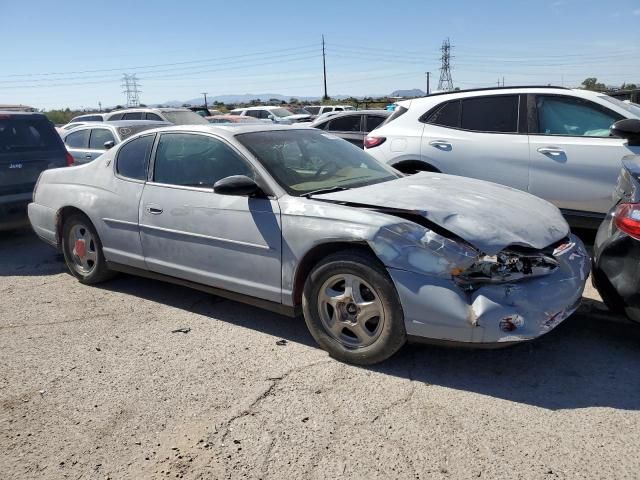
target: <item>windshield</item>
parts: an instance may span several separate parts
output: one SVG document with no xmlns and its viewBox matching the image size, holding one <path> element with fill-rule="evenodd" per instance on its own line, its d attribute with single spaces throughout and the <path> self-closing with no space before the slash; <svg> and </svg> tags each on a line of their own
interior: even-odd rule
<svg viewBox="0 0 640 480">
<path fill-rule="evenodd" d="M 287 117 L 292 115 L 292 112 L 284 108 L 274 108 L 276 109 L 271 109 L 270 108 L 269 113 L 277 117 L 284 118 L 282 117 Z"/>
<path fill-rule="evenodd" d="M 380 163 L 362 150 L 348 142 L 337 137 L 317 130 L 287 130 L 255 132 L 237 135 L 237 139 L 260 161 L 280 185 L 290 194 L 298 196 L 319 190 L 335 188 L 353 188 L 387 181 L 400 177 L 394 170 Z"/>
<path fill-rule="evenodd" d="M 608 101 L 625 110 L 633 115 L 638 118 L 640 118 L 640 108 L 634 104 L 630 104 L 620 100 L 616 98 L 605 95 L 599 97 Z"/>
<path fill-rule="evenodd" d="M 175 111 L 163 111 L 162 114 L 166 119 L 168 121 L 176 125 L 183 125 L 206 124 L 210 123 L 206 119 L 195 113 L 191 111 L 185 111 L 177 110 Z"/>
</svg>

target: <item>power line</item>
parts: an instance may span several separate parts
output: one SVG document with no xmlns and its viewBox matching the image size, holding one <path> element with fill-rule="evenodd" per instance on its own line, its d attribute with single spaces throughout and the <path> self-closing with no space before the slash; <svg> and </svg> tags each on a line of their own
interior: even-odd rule
<svg viewBox="0 0 640 480">
<path fill-rule="evenodd" d="M 438 91 L 449 91 L 453 90 L 453 82 L 451 74 L 451 68 L 450 64 L 451 54 L 451 47 L 450 42 L 448 37 L 443 43 L 441 49 L 442 54 L 441 59 L 440 77 L 438 85 Z"/>
</svg>

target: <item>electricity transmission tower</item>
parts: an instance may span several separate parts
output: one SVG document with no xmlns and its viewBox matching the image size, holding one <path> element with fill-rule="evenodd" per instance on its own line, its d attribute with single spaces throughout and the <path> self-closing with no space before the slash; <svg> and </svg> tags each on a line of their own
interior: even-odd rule
<svg viewBox="0 0 640 480">
<path fill-rule="evenodd" d="M 123 93 L 125 93 L 127 98 L 127 107 L 138 107 L 140 104 L 139 97 L 139 93 L 140 93 L 138 80 L 135 74 L 123 74 L 122 85 L 123 89 Z"/>
<path fill-rule="evenodd" d="M 454 89 L 451 74 L 451 68 L 450 64 L 451 56 L 451 45 L 448 37 L 443 43 L 441 49 L 442 54 L 441 57 L 441 61 L 440 76 L 438 86 L 438 90 L 443 91 L 450 91 Z"/>
</svg>

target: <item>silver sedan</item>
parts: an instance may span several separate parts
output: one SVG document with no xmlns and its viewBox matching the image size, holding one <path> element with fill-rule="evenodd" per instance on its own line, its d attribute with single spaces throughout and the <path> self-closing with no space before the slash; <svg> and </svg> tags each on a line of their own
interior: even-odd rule
<svg viewBox="0 0 640 480">
<path fill-rule="evenodd" d="M 186 285 L 290 315 L 302 313 L 314 339 L 335 358 L 352 363 L 369 364 L 385 360 L 410 339 L 498 346 L 533 339 L 551 330 L 577 308 L 589 271 L 589 260 L 581 242 L 573 235 L 556 207 L 527 193 L 479 180 L 429 173 L 405 177 L 347 142 L 325 132 L 307 128 L 256 124 L 243 126 L 176 126 L 148 131 L 128 139 L 89 164 L 43 172 L 28 210 L 31 223 L 39 237 L 62 249 L 69 270 L 83 283 L 96 284 L 120 271 Z"/>
</svg>

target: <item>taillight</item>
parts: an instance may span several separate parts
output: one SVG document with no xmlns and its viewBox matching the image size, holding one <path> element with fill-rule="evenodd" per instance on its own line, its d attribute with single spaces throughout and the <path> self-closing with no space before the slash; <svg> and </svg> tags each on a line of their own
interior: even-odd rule
<svg viewBox="0 0 640 480">
<path fill-rule="evenodd" d="M 386 141 L 386 137 L 367 136 L 365 139 L 364 144 L 365 148 L 372 148 L 380 145 Z"/>
<path fill-rule="evenodd" d="M 67 163 L 68 166 L 72 166 L 74 163 L 74 159 L 72 155 L 67 151 L 66 151 L 65 155 Z"/>
<path fill-rule="evenodd" d="M 640 204 L 636 203 L 622 203 L 618 205 L 614 214 L 614 222 L 617 228 L 623 232 L 636 239 L 640 240 Z"/>
</svg>

